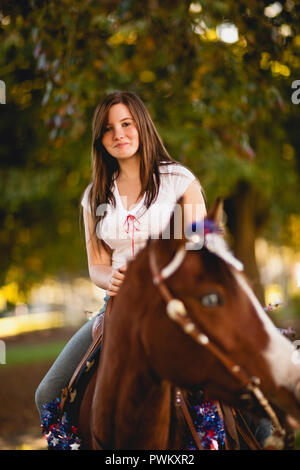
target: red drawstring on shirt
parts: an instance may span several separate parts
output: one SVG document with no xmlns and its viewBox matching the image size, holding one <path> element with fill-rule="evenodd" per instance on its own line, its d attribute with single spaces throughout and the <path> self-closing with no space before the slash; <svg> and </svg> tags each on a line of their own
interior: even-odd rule
<svg viewBox="0 0 300 470">
<path fill-rule="evenodd" d="M 132 254 L 134 257 L 134 230 L 139 231 L 139 228 L 135 226 L 135 222 L 140 223 L 137 218 L 133 215 L 129 214 L 126 219 L 124 223 L 124 229 L 127 234 L 129 233 L 130 229 L 130 221 L 132 224 Z"/>
</svg>

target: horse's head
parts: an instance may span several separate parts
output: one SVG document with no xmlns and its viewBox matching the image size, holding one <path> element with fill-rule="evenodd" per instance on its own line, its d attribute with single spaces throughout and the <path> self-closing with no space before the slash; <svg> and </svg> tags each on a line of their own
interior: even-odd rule
<svg viewBox="0 0 300 470">
<path fill-rule="evenodd" d="M 198 233 L 188 239 L 184 236 L 178 236 L 178 225 L 181 221 L 172 216 L 167 231 L 170 235 L 169 239 L 163 237 L 148 243 L 148 253 L 154 283 L 159 293 L 156 305 L 149 303 L 149 315 L 144 316 L 142 339 L 153 368 L 159 376 L 168 380 L 179 386 L 191 389 L 204 388 L 211 397 L 233 404 L 239 403 L 249 392 L 253 392 L 262 404 L 264 394 L 273 404 L 300 420 L 300 368 L 292 362 L 294 347 L 276 328 L 255 296 L 243 272 L 241 263 L 231 254 L 223 237 L 218 228 L 218 215 L 220 211 L 219 201 L 205 220 L 202 235 Z"/>
</svg>

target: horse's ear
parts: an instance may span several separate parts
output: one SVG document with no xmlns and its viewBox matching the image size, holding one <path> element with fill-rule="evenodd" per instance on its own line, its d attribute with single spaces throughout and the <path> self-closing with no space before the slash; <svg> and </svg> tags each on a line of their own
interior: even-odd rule
<svg viewBox="0 0 300 470">
<path fill-rule="evenodd" d="M 207 219 L 212 220 L 216 225 L 221 226 L 222 226 L 223 216 L 223 205 L 224 207 L 223 199 L 219 197 L 220 198 L 217 198 L 214 204 L 210 210 L 209 210 L 207 215 Z"/>
</svg>

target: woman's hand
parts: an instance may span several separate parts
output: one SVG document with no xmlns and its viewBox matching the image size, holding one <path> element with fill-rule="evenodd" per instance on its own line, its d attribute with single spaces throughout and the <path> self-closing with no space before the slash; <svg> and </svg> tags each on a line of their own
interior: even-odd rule
<svg viewBox="0 0 300 470">
<path fill-rule="evenodd" d="M 127 265 L 123 265 L 123 266 L 113 272 L 112 277 L 111 277 L 107 291 L 107 295 L 112 296 L 116 296 L 125 277 L 125 273 L 127 269 Z"/>
</svg>

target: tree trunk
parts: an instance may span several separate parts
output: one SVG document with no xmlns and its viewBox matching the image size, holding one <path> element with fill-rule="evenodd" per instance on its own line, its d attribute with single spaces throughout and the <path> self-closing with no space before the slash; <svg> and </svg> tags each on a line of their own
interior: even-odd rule
<svg viewBox="0 0 300 470">
<path fill-rule="evenodd" d="M 255 242 L 257 234 L 256 217 L 256 212 L 257 196 L 253 188 L 247 182 L 241 182 L 238 186 L 237 190 L 231 198 L 225 201 L 224 207 L 228 218 L 228 227 L 231 233 L 233 240 L 233 244 L 232 248 L 235 255 L 244 265 L 244 270 L 259 301 L 264 307 L 264 290 L 260 280 L 260 276 L 255 254 Z"/>
</svg>

